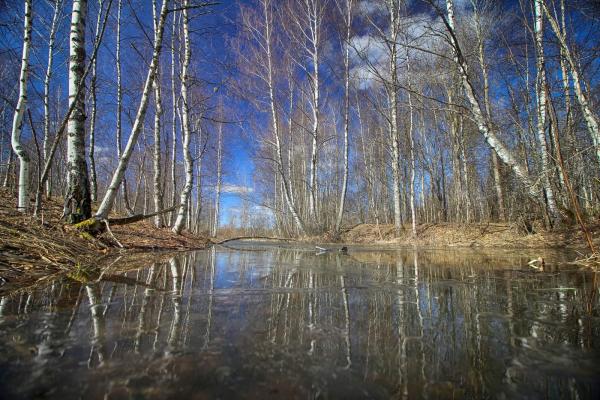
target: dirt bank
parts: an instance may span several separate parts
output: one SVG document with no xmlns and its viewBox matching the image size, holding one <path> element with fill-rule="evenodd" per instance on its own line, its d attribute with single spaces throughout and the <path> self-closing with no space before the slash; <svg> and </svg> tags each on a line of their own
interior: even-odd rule
<svg viewBox="0 0 600 400">
<path fill-rule="evenodd" d="M 204 248 L 211 242 L 207 239 L 186 233 L 177 236 L 168 228 L 156 229 L 149 220 L 111 228 L 113 235 L 123 247 L 121 248 L 107 232 L 96 238 L 88 237 L 66 225 L 60 219 L 62 207 L 59 201 L 45 201 L 44 213 L 37 218 L 16 212 L 16 200 L 8 190 L 0 189 L 0 294 L 15 287 L 29 286 L 56 274 L 91 268 L 101 267 L 116 261 L 132 263 L 155 261 L 160 257 L 160 253 L 170 253 L 174 251 Z"/>
</svg>

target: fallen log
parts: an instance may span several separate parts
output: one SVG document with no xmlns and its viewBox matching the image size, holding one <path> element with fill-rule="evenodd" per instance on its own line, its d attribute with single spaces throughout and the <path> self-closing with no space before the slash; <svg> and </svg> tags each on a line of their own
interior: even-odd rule
<svg viewBox="0 0 600 400">
<path fill-rule="evenodd" d="M 81 232 L 82 234 L 96 236 L 103 233 L 107 230 L 110 231 L 109 225 L 125 225 L 137 222 L 162 214 L 170 212 L 178 208 L 178 204 L 174 206 L 148 214 L 138 214 L 126 217 L 101 219 L 94 216 L 78 223 L 71 225 L 66 225 L 69 227 Z"/>
</svg>

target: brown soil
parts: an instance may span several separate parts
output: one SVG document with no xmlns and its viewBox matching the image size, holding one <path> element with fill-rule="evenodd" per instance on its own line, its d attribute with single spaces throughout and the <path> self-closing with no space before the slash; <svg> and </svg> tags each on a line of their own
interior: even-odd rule
<svg viewBox="0 0 600 400">
<path fill-rule="evenodd" d="M 114 236 L 124 247 L 120 248 L 109 234 L 105 233 L 96 238 L 84 235 L 61 221 L 62 206 L 59 201 L 50 200 L 44 203 L 44 212 L 37 218 L 16 212 L 16 199 L 7 189 L 0 189 L 0 293 L 15 287 L 27 286 L 54 275 L 77 269 L 107 265 L 117 259 L 126 258 L 130 261 L 149 260 L 149 256 L 153 261 L 160 256 L 157 252 L 169 252 L 204 248 L 209 244 L 210 240 L 187 233 L 176 235 L 169 228 L 158 229 L 148 220 L 125 225 L 110 227 Z M 146 253 L 142 258 L 141 253 Z"/>
</svg>

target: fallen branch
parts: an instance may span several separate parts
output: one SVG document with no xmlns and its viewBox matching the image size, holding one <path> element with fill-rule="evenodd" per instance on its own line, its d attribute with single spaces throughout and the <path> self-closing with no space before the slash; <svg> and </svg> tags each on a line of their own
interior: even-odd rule
<svg viewBox="0 0 600 400">
<path fill-rule="evenodd" d="M 214 243 L 217 244 L 222 244 L 233 241 L 240 240 L 267 240 L 286 241 L 291 242 L 296 241 L 296 240 L 289 238 L 270 237 L 262 236 L 238 236 L 240 237 L 236 237 L 225 239 Z"/>
</svg>

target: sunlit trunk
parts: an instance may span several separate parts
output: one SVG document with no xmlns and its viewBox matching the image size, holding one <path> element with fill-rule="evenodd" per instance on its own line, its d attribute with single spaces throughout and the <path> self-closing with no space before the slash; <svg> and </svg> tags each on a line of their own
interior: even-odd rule
<svg viewBox="0 0 600 400">
<path fill-rule="evenodd" d="M 345 26 L 346 30 L 344 58 L 344 143 L 344 166 L 342 187 L 340 197 L 340 201 L 337 218 L 336 220 L 335 231 L 339 233 L 342 224 L 347 192 L 349 168 L 349 115 L 350 111 L 349 106 L 350 93 L 349 89 L 350 79 L 350 45 L 351 35 L 352 13 L 352 8 L 353 0 L 346 0 Z"/>
<path fill-rule="evenodd" d="M 153 83 L 155 103 L 154 128 L 153 163 L 154 174 L 153 177 L 153 190 L 154 208 L 156 212 L 164 208 L 163 199 L 161 153 L 161 141 L 162 127 L 161 120 L 163 113 L 161 91 L 160 64 L 157 67 L 157 75 Z M 158 27 L 158 10 L 157 1 L 153 0 L 153 12 L 154 40 L 157 41 Z M 164 225 L 163 213 L 155 216 L 154 223 L 157 228 L 162 228 Z"/>
<path fill-rule="evenodd" d="M 191 138 L 189 115 L 190 97 L 188 93 L 189 67 L 191 56 L 191 47 L 189 29 L 189 19 L 187 7 L 189 6 L 189 0 L 184 0 L 183 5 L 183 15 L 184 57 L 181 75 L 182 120 L 183 143 L 182 143 L 185 171 L 185 182 L 184 187 L 181 193 L 179 207 L 176 220 L 173 227 L 172 231 L 178 234 L 183 230 L 190 203 L 190 196 L 193 183 L 193 161 L 190 150 Z"/>
<path fill-rule="evenodd" d="M 123 99 L 122 90 L 121 54 L 121 22 L 122 0 L 118 0 L 117 20 L 116 37 L 116 61 L 117 83 L 117 100 L 116 123 L 117 158 L 120 159 L 122 156 L 122 97 Z M 130 213 L 132 213 L 128 195 L 127 180 L 124 173 L 121 184 L 122 190 L 123 202 L 126 210 Z"/>
<path fill-rule="evenodd" d="M 152 61 L 149 67 L 142 95 L 130 136 L 118 165 L 112 177 L 106 193 L 96 214 L 96 217 L 102 219 L 107 217 L 114 204 L 118 189 L 123 179 L 128 164 L 141 129 L 146 112 L 150 93 L 158 65 L 158 61 L 162 45 L 162 41 L 165 23 L 168 12 L 169 0 L 164 0 L 161 9 L 156 37 L 154 45 Z"/>
<path fill-rule="evenodd" d="M 557 210 L 554 193 L 550 179 L 550 174 L 552 171 L 548 154 L 548 147 L 545 130 L 546 130 L 547 103 L 546 94 L 546 78 L 543 39 L 543 18 L 541 0 L 535 0 L 535 26 L 536 62 L 537 78 L 536 82 L 537 116 L 537 135 L 541 151 L 542 171 L 542 181 L 549 214 L 553 221 L 559 216 Z"/>
<path fill-rule="evenodd" d="M 18 203 L 18 211 L 25 213 L 28 209 L 29 197 L 29 172 L 30 158 L 21 141 L 21 137 L 24 113 L 27 106 L 27 84 L 29 72 L 29 60 L 32 32 L 32 0 L 25 0 L 24 25 L 23 44 L 21 64 L 19 80 L 19 97 L 13 120 L 11 141 L 13 150 L 16 154 L 19 160 Z"/>
<path fill-rule="evenodd" d="M 90 197 L 93 202 L 97 201 L 97 178 L 95 158 L 95 137 L 97 113 L 97 57 L 92 61 L 91 92 L 91 115 L 89 141 L 90 178 Z M 95 29 L 95 43 L 97 42 L 100 34 L 103 5 L 104 0 L 98 0 L 98 11 Z"/>
<path fill-rule="evenodd" d="M 73 223 L 89 218 L 92 212 L 91 207 L 90 182 L 89 181 L 85 150 L 85 101 L 84 96 L 77 96 L 78 85 L 85 85 L 82 79 L 85 67 L 85 31 L 87 11 L 87 0 L 74 0 L 71 20 L 69 70 L 69 106 L 75 101 L 75 106 L 68 121 L 67 154 L 67 192 L 65 200 L 63 213 L 67 220 Z"/>
<path fill-rule="evenodd" d="M 453 0 L 446 0 L 446 16 L 444 20 L 450 37 L 450 41 L 453 48 L 454 60 L 459 72 L 464 90 L 466 96 L 470 106 L 470 110 L 480 132 L 488 144 L 498 155 L 503 162 L 510 167 L 520 181 L 525 187 L 530 197 L 538 201 L 540 200 L 538 192 L 535 188 L 534 182 L 530 178 L 525 169 L 518 161 L 510 150 L 501 142 L 485 117 L 482 111 L 470 80 L 468 66 L 458 42 L 455 29 L 454 8 L 454 4 Z"/>
</svg>

